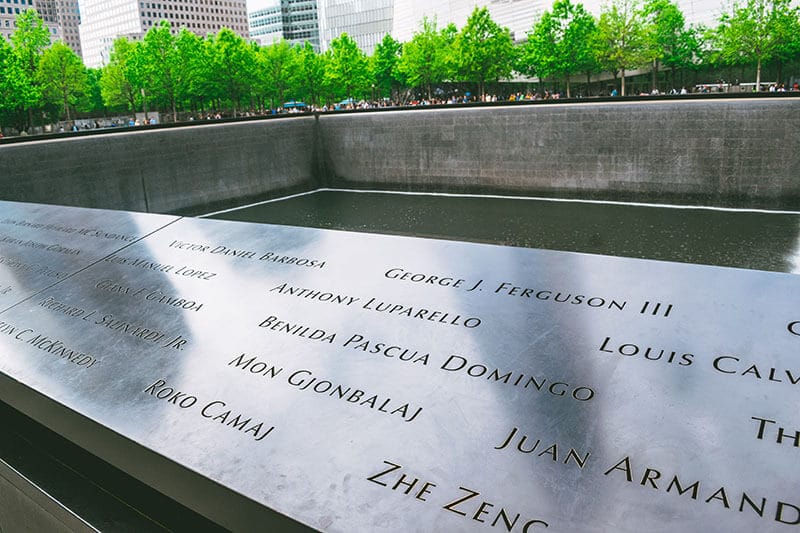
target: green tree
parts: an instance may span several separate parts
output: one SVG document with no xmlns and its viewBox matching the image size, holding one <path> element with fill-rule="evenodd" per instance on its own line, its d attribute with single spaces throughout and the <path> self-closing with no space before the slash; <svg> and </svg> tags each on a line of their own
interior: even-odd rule
<svg viewBox="0 0 800 533">
<path fill-rule="evenodd" d="M 245 97 L 248 97 L 255 84 L 256 58 L 254 50 L 238 35 L 228 28 L 222 28 L 214 39 L 209 39 L 212 54 L 211 59 L 212 68 L 211 73 L 211 80 L 216 89 L 216 96 L 227 98 L 232 106 L 233 116 L 237 116 Z"/>
<path fill-rule="evenodd" d="M 134 42 L 127 61 L 127 65 L 126 74 L 131 81 L 134 88 L 134 97 L 136 101 L 136 108 L 141 107 L 146 121 L 148 117 L 148 105 L 152 98 L 151 92 L 156 84 L 155 78 L 156 74 L 156 68 L 152 65 L 150 55 L 147 50 L 143 41 Z"/>
<path fill-rule="evenodd" d="M 288 42 L 282 39 L 277 43 L 260 48 L 258 52 L 258 63 L 260 74 L 259 78 L 261 90 L 270 101 L 270 107 L 274 108 L 280 106 L 286 101 L 287 95 L 293 87 L 296 73 L 295 68 L 296 63 L 294 50 Z M 292 97 L 296 99 L 298 95 L 293 93 Z"/>
<path fill-rule="evenodd" d="M 181 77 L 180 60 L 175 37 L 172 33 L 171 26 L 168 21 L 162 20 L 159 24 L 152 26 L 146 34 L 142 42 L 141 55 L 141 63 L 139 67 L 144 78 L 147 82 L 145 88 L 154 100 L 164 106 L 168 106 L 172 114 L 173 121 L 177 121 L 177 98 L 179 87 L 183 85 L 184 81 Z"/>
<path fill-rule="evenodd" d="M 645 58 L 645 36 L 643 14 L 637 0 L 612 0 L 611 4 L 602 7 L 598 23 L 598 30 L 595 42 L 595 53 L 599 64 L 615 75 L 621 73 L 621 95 L 625 96 L 625 70 L 641 65 Z"/>
<path fill-rule="evenodd" d="M 33 110 L 41 106 L 42 102 L 42 92 L 36 72 L 38 68 L 40 58 L 44 50 L 50 43 L 50 35 L 37 11 L 33 9 L 28 9 L 16 16 L 16 29 L 10 37 L 17 60 L 18 75 L 22 75 L 23 83 L 19 83 L 19 89 L 25 91 L 17 100 L 28 115 L 27 126 L 33 126 Z"/>
<path fill-rule="evenodd" d="M 326 71 L 327 82 L 331 84 L 332 92 L 337 98 L 344 96 L 351 100 L 355 96 L 362 97 L 369 83 L 369 66 L 368 59 L 355 42 L 348 34 L 342 33 L 339 37 L 332 40 L 327 54 L 328 58 L 328 67 Z"/>
<path fill-rule="evenodd" d="M 374 80 L 378 93 L 382 97 L 394 97 L 401 83 L 401 77 L 398 66 L 403 45 L 387 34 L 377 46 L 371 59 L 371 66 Z"/>
<path fill-rule="evenodd" d="M 102 69 L 86 68 L 87 80 L 86 90 L 78 105 L 79 111 L 93 112 L 104 111 L 104 103 L 102 98 L 100 82 Z"/>
<path fill-rule="evenodd" d="M 46 49 L 41 57 L 37 74 L 46 101 L 60 106 L 67 121 L 71 120 L 70 108 L 77 104 L 79 97 L 83 96 L 87 88 L 87 75 L 86 70 L 81 60 L 74 51 L 62 42 L 57 42 L 50 47 Z"/>
<path fill-rule="evenodd" d="M 294 81 L 297 97 L 306 102 L 315 105 L 319 105 L 322 101 L 322 95 L 326 93 L 325 80 L 325 61 L 324 56 L 316 53 L 310 43 L 306 41 L 302 47 L 298 49 L 295 56 L 294 71 Z"/>
<path fill-rule="evenodd" d="M 565 79 L 567 97 L 571 97 L 570 84 L 570 77 L 580 72 L 590 72 L 594 66 L 594 51 L 592 44 L 597 28 L 593 16 L 586 11 L 582 4 L 573 4 L 568 0 L 556 0 L 551 11 L 545 11 L 529 33 L 527 42 L 522 46 L 523 72 L 542 77 L 557 76 Z"/>
<path fill-rule="evenodd" d="M 25 122 L 23 110 L 34 102 L 25 100 L 35 93 L 33 83 L 26 71 L 22 66 L 20 60 L 10 43 L 0 36 L 0 125 L 11 125 L 23 130 Z"/>
<path fill-rule="evenodd" d="M 745 4 L 734 3 L 730 13 L 724 13 L 720 18 L 720 23 L 714 34 L 716 45 L 723 59 L 731 64 L 756 62 L 756 87 L 760 88 L 762 66 L 763 62 L 774 57 L 778 57 L 790 50 L 800 28 L 798 21 L 798 9 L 791 7 L 790 0 L 746 0 Z"/>
<path fill-rule="evenodd" d="M 176 66 L 177 78 L 181 80 L 176 89 L 177 99 L 185 110 L 187 102 L 193 112 L 203 108 L 203 103 L 208 99 L 210 73 L 211 69 L 208 50 L 202 38 L 182 27 L 176 38 L 175 43 L 177 57 Z"/>
<path fill-rule="evenodd" d="M 453 73 L 452 60 L 452 48 L 457 28 L 452 24 L 438 31 L 436 20 L 424 17 L 421 23 L 420 30 L 414 33 L 411 40 L 403 45 L 402 52 L 397 68 L 407 84 L 413 88 L 424 87 L 427 91 L 428 98 L 432 99 L 432 86 L 452 77 Z"/>
<path fill-rule="evenodd" d="M 648 0 L 643 9 L 643 15 L 645 19 L 645 57 L 651 63 L 652 79 L 652 88 L 657 89 L 659 68 L 661 64 L 671 67 L 672 87 L 675 87 L 675 70 L 689 66 L 698 53 L 699 45 L 694 31 L 686 27 L 684 16 L 677 4 L 669 0 Z"/>
<path fill-rule="evenodd" d="M 487 7 L 481 8 L 476 7 L 468 19 L 465 26 L 457 34 L 453 45 L 454 61 L 457 71 L 463 81 L 477 83 L 479 95 L 483 95 L 485 91 L 486 82 L 495 82 L 502 78 L 506 78 L 511 74 L 515 61 L 515 50 L 509 29 L 498 25 L 491 17 Z"/>
<path fill-rule="evenodd" d="M 111 50 L 109 63 L 103 67 L 100 79 L 100 88 L 103 101 L 107 107 L 116 107 L 123 106 L 129 111 L 133 112 L 136 108 L 138 89 L 133 71 L 132 58 L 139 43 L 133 43 L 123 36 L 115 40 Z"/>
</svg>

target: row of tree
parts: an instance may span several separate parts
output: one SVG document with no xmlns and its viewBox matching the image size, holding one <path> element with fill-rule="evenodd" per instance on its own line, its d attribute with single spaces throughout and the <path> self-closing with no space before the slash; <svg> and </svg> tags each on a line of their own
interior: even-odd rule
<svg viewBox="0 0 800 533">
<path fill-rule="evenodd" d="M 140 42 L 121 38 L 114 43 L 109 63 L 101 69 L 85 69 L 80 59 L 63 43 L 50 44 L 48 31 L 34 9 L 20 13 L 10 44 L 0 36 L 0 123 L 23 129 L 39 121 L 70 120 L 75 109 L 84 113 L 129 112 L 156 108 L 177 120 L 179 113 L 226 110 L 235 116 L 245 111 L 265 112 L 292 98 L 316 105 L 347 99 L 399 98 L 417 93 L 433 98 L 436 88 L 446 82 L 468 84 L 482 96 L 489 84 L 508 79 L 515 73 L 563 84 L 569 97 L 571 79 L 607 72 L 620 79 L 620 93 L 625 95 L 625 71 L 649 66 L 655 88 L 661 68 L 669 70 L 674 88 L 676 72 L 704 65 L 753 64 L 756 68 L 756 83 L 760 83 L 762 64 L 769 60 L 779 66 L 800 56 L 800 10 L 790 7 L 790 0 L 743 0 L 721 16 L 715 29 L 688 27 L 681 10 L 670 0 L 610 0 L 596 18 L 572 0 L 556 0 L 551 9 L 540 14 L 523 44 L 515 44 L 508 29 L 497 25 L 486 8 L 476 8 L 460 31 L 453 23 L 439 29 L 435 20 L 425 19 L 410 41 L 402 44 L 387 35 L 368 57 L 346 33 L 333 40 L 325 53 L 316 53 L 310 45 L 292 46 L 283 41 L 267 47 L 248 42 L 227 28 L 203 38 L 183 29 L 176 33 L 166 21 L 150 29 Z"/>
</svg>

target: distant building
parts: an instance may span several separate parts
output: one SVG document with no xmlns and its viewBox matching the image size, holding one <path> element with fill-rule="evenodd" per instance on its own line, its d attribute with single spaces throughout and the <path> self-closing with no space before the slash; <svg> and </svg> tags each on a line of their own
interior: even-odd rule
<svg viewBox="0 0 800 533">
<path fill-rule="evenodd" d="M 32 0 L 0 0 L 0 35 L 8 41 L 16 28 L 16 17 L 23 12 L 29 9 L 36 9 L 43 19 L 50 34 L 51 42 L 55 42 L 61 40 L 66 40 L 64 37 L 62 27 L 58 22 L 55 6 L 51 7 L 40 0 L 38 1 Z M 75 52 L 80 53 L 79 44 Z"/>
<path fill-rule="evenodd" d="M 302 45 L 306 42 L 310 43 L 316 51 L 320 51 L 320 43 L 318 17 L 317 0 L 271 0 L 267 5 L 260 5 L 258 9 L 250 12 L 249 17 L 250 36 L 261 44 L 266 45 L 272 44 L 283 39 L 292 44 Z"/>
<path fill-rule="evenodd" d="M 476 7 L 487 7 L 493 20 L 502 26 L 509 28 L 514 40 L 518 42 L 526 40 L 527 34 L 543 11 L 551 9 L 554 0 L 319 0 L 319 20 L 321 48 L 325 51 L 330 45 L 331 40 L 345 32 L 354 39 L 365 53 L 370 54 L 387 33 L 400 42 L 408 42 L 420 28 L 423 18 L 436 19 L 437 27 L 442 28 L 452 22 L 460 29 L 464 26 L 469 16 Z M 719 15 L 724 8 L 726 0 L 674 0 L 683 12 L 688 25 L 716 26 Z M 605 0 L 573 0 L 582 4 L 592 15 L 599 16 L 601 5 Z"/>
<path fill-rule="evenodd" d="M 318 0 L 320 41 L 322 50 L 327 50 L 332 40 L 338 37 L 343 33 L 347 33 L 359 46 L 368 55 L 372 54 L 376 45 L 388 34 L 392 34 L 394 16 L 395 0 Z M 406 0 L 397 0 L 398 5 Z"/>
<path fill-rule="evenodd" d="M 393 37 L 402 42 L 410 41 L 414 33 L 420 30 L 422 18 L 435 19 L 440 29 L 452 22 L 460 29 L 465 25 L 468 18 L 476 7 L 487 7 L 493 20 L 500 25 L 509 29 L 515 41 L 523 41 L 532 27 L 537 16 L 545 10 L 552 8 L 552 0 L 493 0 L 480 2 L 473 0 L 403 0 L 395 3 Z"/>
<path fill-rule="evenodd" d="M 141 39 L 149 29 L 163 20 L 169 21 L 175 34 L 183 28 L 201 36 L 216 33 L 223 28 L 229 28 L 244 38 L 249 40 L 246 0 L 79 0 L 81 20 L 80 27 L 80 38 L 84 62 L 89 67 L 99 67 L 107 64 L 113 43 L 118 37 L 125 36 L 132 40 Z"/>
<path fill-rule="evenodd" d="M 0 33 L 7 41 L 15 29 L 15 20 L 16 16 L 27 9 L 33 8 L 33 0 L 22 0 L 22 4 L 18 4 L 12 5 L 12 0 L 0 0 Z"/>
<path fill-rule="evenodd" d="M 283 31 L 283 19 L 281 11 L 281 0 L 272 0 L 273 5 L 263 6 L 248 13 L 248 21 L 250 37 L 258 42 L 262 45 L 270 45 L 284 38 Z"/>
<path fill-rule="evenodd" d="M 42 17 L 46 25 L 51 28 L 57 28 L 57 32 L 51 32 L 54 36 L 53 41 L 57 40 L 61 40 L 71 48 L 77 55 L 82 56 L 79 31 L 80 18 L 78 0 L 33 0 L 37 10 Z"/>
</svg>

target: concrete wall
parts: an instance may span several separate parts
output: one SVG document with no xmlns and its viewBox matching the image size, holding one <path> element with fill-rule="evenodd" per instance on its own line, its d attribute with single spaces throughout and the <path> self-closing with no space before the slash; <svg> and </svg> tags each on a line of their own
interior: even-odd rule
<svg viewBox="0 0 800 533">
<path fill-rule="evenodd" d="M 0 146 L 0 199 L 149 212 L 176 212 L 200 205 L 223 205 L 231 201 L 265 197 L 269 192 L 313 189 L 315 132 L 313 116 L 294 119 L 279 119 L 128 132 L 36 141 Z"/>
<path fill-rule="evenodd" d="M 638 100 L 573 104 L 464 107 L 311 116 L 85 136 L 0 145 L 0 195 L 1 199 L 156 212 L 195 212 L 321 186 L 491 192 L 676 201 L 800 207 L 800 97 L 708 100 Z"/>
<path fill-rule="evenodd" d="M 733 200 L 760 205 L 790 204 L 800 206 L 800 98 L 614 102 L 409 111 L 321 117 L 321 136 L 333 184 L 356 187 L 377 186 L 422 190 L 475 190 L 489 192 L 534 193 L 648 199 L 674 197 L 717 203 Z"/>
</svg>

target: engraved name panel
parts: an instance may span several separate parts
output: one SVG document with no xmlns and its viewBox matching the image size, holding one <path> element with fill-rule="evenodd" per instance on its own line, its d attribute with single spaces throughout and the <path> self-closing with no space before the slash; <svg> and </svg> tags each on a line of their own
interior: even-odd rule
<svg viewBox="0 0 800 533">
<path fill-rule="evenodd" d="M 110 429 L 269 508 L 324 531 L 420 531 L 562 531 L 787 530 L 800 523 L 798 479 L 791 467 L 800 455 L 800 362 L 800 280 L 793 275 L 457 242 L 183 218 L 123 248 L 0 314 L 0 368 L 6 378 L 17 380 Z"/>
</svg>

